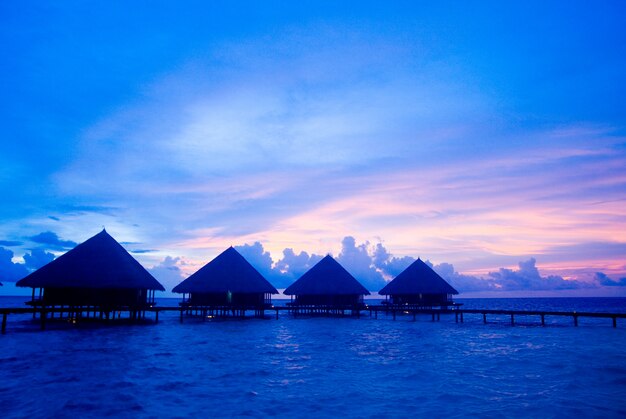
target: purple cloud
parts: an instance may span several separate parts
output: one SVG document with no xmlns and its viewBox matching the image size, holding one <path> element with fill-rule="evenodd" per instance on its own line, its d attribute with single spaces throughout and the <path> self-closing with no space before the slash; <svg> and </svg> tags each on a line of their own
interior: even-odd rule
<svg viewBox="0 0 626 419">
<path fill-rule="evenodd" d="M 20 246 L 24 243 L 20 241 L 1 240 L 0 241 L 0 246 L 9 247 Z"/>
<path fill-rule="evenodd" d="M 357 245 L 355 239 L 350 236 L 346 236 L 342 241 L 342 249 L 337 258 L 337 260 L 343 267 L 360 281 L 367 289 L 376 291 L 384 287 L 386 283 L 380 270 L 376 268 L 374 261 L 375 255 L 370 254 L 368 247 L 369 243 L 367 242 Z"/>
<path fill-rule="evenodd" d="M 165 259 L 158 264 L 146 269 L 168 290 L 170 290 L 181 282 L 185 278 L 182 271 L 179 266 L 181 259 L 177 257 L 173 258 L 170 256 L 166 256 Z"/>
<path fill-rule="evenodd" d="M 55 255 L 40 249 L 32 249 L 29 255 L 28 253 L 24 255 L 25 266 L 29 271 L 33 271 L 42 267 L 55 259 Z"/>
<path fill-rule="evenodd" d="M 76 242 L 68 240 L 61 240 L 56 233 L 50 231 L 46 231 L 38 234 L 34 236 L 29 237 L 30 240 L 38 244 L 44 245 L 46 248 L 54 250 L 66 250 L 74 247 L 78 244 Z"/>
<path fill-rule="evenodd" d="M 566 280 L 560 276 L 555 275 L 551 275 L 544 277 L 541 276 L 536 266 L 536 261 L 533 257 L 528 260 L 519 262 L 519 270 L 513 270 L 505 268 L 501 268 L 496 272 L 490 272 L 488 275 L 493 282 L 495 287 L 500 290 L 510 291 L 525 290 L 560 290 L 586 288 L 593 288 L 593 285 L 584 282 L 573 280 Z"/>
<path fill-rule="evenodd" d="M 598 283 L 603 286 L 615 287 L 616 286 L 626 286 L 626 277 L 618 279 L 619 280 L 614 280 L 610 278 L 605 274 L 601 272 L 597 272 L 595 276 L 595 278 Z"/>
<path fill-rule="evenodd" d="M 0 280 L 8 282 L 15 282 L 26 276 L 29 272 L 25 265 L 20 263 L 14 263 L 12 260 L 14 253 L 10 250 L 0 247 Z"/>
</svg>

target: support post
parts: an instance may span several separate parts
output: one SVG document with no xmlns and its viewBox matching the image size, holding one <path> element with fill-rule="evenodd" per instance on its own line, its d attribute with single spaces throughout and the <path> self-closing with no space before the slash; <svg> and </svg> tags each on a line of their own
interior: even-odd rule
<svg viewBox="0 0 626 419">
<path fill-rule="evenodd" d="M 396 309 L 392 310 L 393 319 L 395 322 L 396 318 L 396 310 L 394 310 Z"/>
<path fill-rule="evenodd" d="M 618 317 L 614 316 L 612 318 L 613 327 L 616 328 L 617 326 L 617 318 Z"/>
<path fill-rule="evenodd" d="M 181 305 L 180 316 L 180 323 L 182 323 L 183 322 L 183 318 L 184 310 L 182 306 Z"/>
<path fill-rule="evenodd" d="M 511 314 L 511 324 L 513 327 L 514 323 L 515 325 L 514 314 Z"/>
<path fill-rule="evenodd" d="M 8 313 L 4 311 L 3 316 L 1 329 L 1 333 L 4 334 L 6 333 L 6 329 L 7 319 Z"/>
<path fill-rule="evenodd" d="M 486 313 L 483 313 L 483 323 L 486 324 L 487 322 L 486 317 Z"/>
<path fill-rule="evenodd" d="M 541 314 L 541 325 L 544 326 L 545 326 L 545 314 Z"/>
<path fill-rule="evenodd" d="M 155 312 L 155 323 L 158 323 L 159 319 L 159 312 L 157 309 Z"/>
<path fill-rule="evenodd" d="M 463 313 L 462 311 L 460 314 L 460 322 L 462 323 L 464 322 Z"/>
<path fill-rule="evenodd" d="M 574 317 L 574 326 L 576 326 L 577 328 L 578 324 L 578 315 L 574 314 L 573 319 Z"/>
<path fill-rule="evenodd" d="M 41 330 L 45 330 L 46 312 L 42 309 L 40 312 L 40 318 L 41 322 L 40 324 Z"/>
</svg>

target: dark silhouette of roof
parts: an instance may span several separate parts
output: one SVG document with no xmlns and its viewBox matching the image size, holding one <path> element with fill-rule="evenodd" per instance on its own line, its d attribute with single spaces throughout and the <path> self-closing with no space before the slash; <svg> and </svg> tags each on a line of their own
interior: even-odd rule
<svg viewBox="0 0 626 419">
<path fill-rule="evenodd" d="M 361 295 L 370 295 L 369 291 L 361 284 L 334 259 L 329 255 L 327 255 L 291 285 L 285 289 L 284 294 L 289 295 L 350 295 L 354 294 Z"/>
<path fill-rule="evenodd" d="M 111 288 L 165 290 L 163 286 L 111 236 L 103 229 L 102 231 L 16 283 L 20 287 L 44 288 L 48 287 L 93 288 Z"/>
<path fill-rule="evenodd" d="M 172 292 L 181 293 L 218 293 L 222 292 L 247 293 L 265 293 L 278 294 L 278 291 L 238 252 L 231 246 L 196 272 L 172 289 Z"/>
<path fill-rule="evenodd" d="M 419 258 L 414 262 L 378 292 L 383 295 L 424 294 L 458 294 L 458 291 L 450 285 L 430 267 Z"/>
</svg>

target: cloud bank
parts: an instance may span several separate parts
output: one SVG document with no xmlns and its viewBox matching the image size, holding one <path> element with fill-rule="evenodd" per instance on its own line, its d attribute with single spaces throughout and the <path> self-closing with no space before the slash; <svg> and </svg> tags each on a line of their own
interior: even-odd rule
<svg viewBox="0 0 626 419">
<path fill-rule="evenodd" d="M 461 293 L 467 293 L 491 291 L 557 291 L 581 289 L 595 289 L 605 287 L 626 287 L 626 278 L 613 279 L 602 272 L 597 272 L 591 281 L 564 278 L 558 275 L 540 275 L 536 259 L 532 257 L 518 263 L 517 268 L 500 268 L 483 276 L 468 275 L 458 272 L 452 264 L 444 262 L 435 265 L 427 259 L 425 262 Z M 358 243 L 354 237 L 346 235 L 341 242 L 341 249 L 335 257 L 338 261 L 370 291 L 377 291 L 416 260 L 412 257 L 406 256 L 397 257 L 391 254 L 382 242 L 373 244 L 368 241 Z M 303 251 L 297 252 L 292 248 L 285 248 L 276 261 L 260 241 L 235 247 L 253 266 L 277 288 L 286 288 L 317 263 L 324 255 Z M 34 249 L 23 255 L 24 263 L 14 262 L 14 252 L 0 246 L 0 280 L 7 282 L 14 282 L 53 260 L 56 255 L 41 248 Z M 167 256 L 147 270 L 169 290 L 178 284 L 190 274 L 190 269 L 196 270 L 199 266 L 190 263 L 180 257 Z M 50 249 L 55 250 L 62 246 L 68 246 L 74 242 L 60 239 L 56 233 L 44 232 L 31 237 L 32 241 Z M 134 250 L 139 254 L 153 252 L 148 251 Z"/>
</svg>

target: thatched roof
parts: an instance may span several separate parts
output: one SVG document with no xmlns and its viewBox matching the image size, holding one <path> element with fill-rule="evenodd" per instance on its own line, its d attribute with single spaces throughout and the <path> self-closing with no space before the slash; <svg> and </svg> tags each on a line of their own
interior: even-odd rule
<svg viewBox="0 0 626 419">
<path fill-rule="evenodd" d="M 178 293 L 219 293 L 223 292 L 244 293 L 265 293 L 278 294 L 277 290 L 239 253 L 232 247 L 230 247 L 189 277 L 172 289 L 172 291 Z"/>
<path fill-rule="evenodd" d="M 397 276 L 382 289 L 378 293 L 382 295 L 403 295 L 426 294 L 458 294 L 458 291 L 450 285 L 430 267 L 419 258 Z"/>
<path fill-rule="evenodd" d="M 283 292 L 288 295 L 370 295 L 369 291 L 362 285 L 335 260 L 329 255 L 327 255 Z"/>
<path fill-rule="evenodd" d="M 15 286 L 38 288 L 54 287 L 83 288 L 109 288 L 165 290 L 161 284 L 111 236 L 104 229 L 99 233 L 17 282 Z"/>
</svg>

